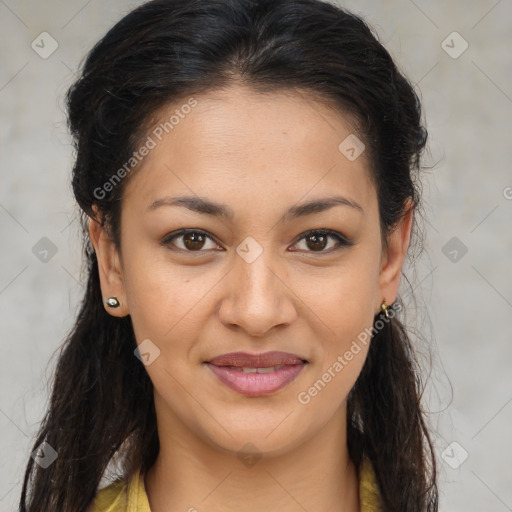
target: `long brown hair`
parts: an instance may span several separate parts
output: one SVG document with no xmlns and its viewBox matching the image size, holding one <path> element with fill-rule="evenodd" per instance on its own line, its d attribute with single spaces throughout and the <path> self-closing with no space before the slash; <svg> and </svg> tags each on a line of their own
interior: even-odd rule
<svg viewBox="0 0 512 512">
<path fill-rule="evenodd" d="M 421 105 L 412 87 L 363 20 L 331 4 L 318 0 L 154 0 L 141 5 L 118 22 L 92 49 L 83 63 L 80 76 L 67 92 L 68 119 L 76 150 L 72 181 L 74 194 L 81 210 L 87 278 L 87 286 L 76 322 L 60 351 L 49 408 L 43 420 L 33 449 L 46 442 L 59 454 L 50 466 L 44 469 L 29 458 L 20 501 L 20 512 L 52 511 L 83 512 L 92 503 L 105 470 L 116 455 L 121 462 L 121 476 L 127 480 L 139 466 L 144 473 L 154 464 L 159 448 L 152 384 L 144 367 L 133 353 L 136 343 L 130 317 L 113 318 L 103 308 L 96 256 L 87 235 L 87 216 L 95 217 L 95 204 L 119 248 L 119 216 L 123 190 L 130 176 L 106 191 L 104 185 L 128 161 L 145 136 L 148 124 L 161 106 L 240 81 L 257 91 L 300 90 L 335 103 L 341 112 L 355 116 L 370 158 L 372 177 L 376 184 L 383 241 L 402 216 L 409 197 L 417 211 L 421 201 L 416 178 L 427 136 L 421 121 Z M 348 397 L 348 444 L 350 456 L 357 465 L 366 455 L 374 467 L 385 511 L 437 512 L 436 463 L 421 403 L 422 385 L 413 347 L 406 329 L 397 316 L 375 332 L 364 367 Z"/>
</svg>

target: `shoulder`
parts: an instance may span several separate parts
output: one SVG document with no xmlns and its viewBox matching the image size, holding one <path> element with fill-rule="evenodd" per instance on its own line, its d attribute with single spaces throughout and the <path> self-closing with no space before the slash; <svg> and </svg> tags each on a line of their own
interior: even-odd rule
<svg viewBox="0 0 512 512">
<path fill-rule="evenodd" d="M 122 479 L 118 479 L 98 492 L 92 505 L 90 512 L 126 512 L 127 508 L 127 485 Z"/>
</svg>

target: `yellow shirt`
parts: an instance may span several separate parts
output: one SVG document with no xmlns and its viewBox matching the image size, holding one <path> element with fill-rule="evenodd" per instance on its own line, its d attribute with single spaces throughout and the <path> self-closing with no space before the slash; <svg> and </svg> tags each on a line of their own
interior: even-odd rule
<svg viewBox="0 0 512 512">
<path fill-rule="evenodd" d="M 145 492 L 143 475 L 137 472 L 126 487 L 123 481 L 119 479 L 99 491 L 93 504 L 91 512 L 151 512 L 146 492 Z M 359 494 L 361 507 L 359 512 L 380 512 L 380 495 L 377 486 L 374 471 L 368 459 L 363 459 L 360 469 Z"/>
</svg>

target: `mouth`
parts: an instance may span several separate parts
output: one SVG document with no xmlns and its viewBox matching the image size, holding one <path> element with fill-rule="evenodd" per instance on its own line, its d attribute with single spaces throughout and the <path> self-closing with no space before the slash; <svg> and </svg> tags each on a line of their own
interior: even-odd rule
<svg viewBox="0 0 512 512">
<path fill-rule="evenodd" d="M 224 354 L 216 357 L 206 362 L 220 367 L 229 366 L 241 368 L 267 368 L 281 366 L 293 365 L 303 363 L 308 363 L 307 359 L 299 355 L 285 352 L 272 351 L 263 353 L 255 354 L 244 352 L 236 352 Z"/>
<path fill-rule="evenodd" d="M 281 352 L 268 352 L 260 354 L 253 354 L 238 352 L 219 356 L 203 362 L 221 382 L 235 391 L 248 396 L 262 396 L 275 393 L 297 378 L 309 361 L 299 355 Z"/>
</svg>

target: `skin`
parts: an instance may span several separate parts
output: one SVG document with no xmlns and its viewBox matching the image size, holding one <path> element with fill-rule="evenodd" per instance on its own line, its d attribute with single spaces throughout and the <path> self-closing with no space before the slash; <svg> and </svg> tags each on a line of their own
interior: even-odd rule
<svg viewBox="0 0 512 512">
<path fill-rule="evenodd" d="M 365 153 L 351 162 L 337 148 L 354 129 L 348 117 L 309 96 L 290 92 L 261 95 L 241 85 L 195 97 L 199 104 L 152 150 L 126 184 L 121 213 L 121 245 L 120 252 L 97 221 L 90 221 L 90 236 L 98 257 L 103 298 L 117 296 L 122 306 L 107 311 L 113 316 L 131 315 L 138 344 L 149 338 L 161 352 L 146 369 L 153 383 L 161 449 L 157 461 L 144 478 L 152 512 L 199 510 L 218 511 L 358 511 L 359 505 L 357 469 L 349 458 L 346 440 L 346 397 L 362 369 L 368 350 L 366 345 L 307 405 L 297 401 L 298 394 L 309 389 L 366 328 L 370 329 L 384 299 L 390 305 L 397 297 L 403 263 L 409 243 L 413 211 L 411 207 L 388 239 L 388 249 L 382 247 L 376 191 L 372 182 Z M 275 350 L 301 355 L 310 361 L 295 380 L 279 391 L 265 397 L 247 397 L 225 386 L 202 362 L 218 355 L 241 350 L 254 353 Z M 194 212 L 183 207 L 163 205 L 148 212 L 148 206 L 163 196 L 199 196 L 231 207 L 235 217 L 231 220 Z M 358 203 L 362 210 L 342 205 L 292 220 L 283 217 L 291 206 L 330 196 L 342 196 Z M 332 229 L 355 242 L 351 247 L 340 245 L 336 239 L 299 238 L 309 229 Z M 183 228 L 201 229 L 213 237 L 202 242 L 181 236 L 163 246 L 164 236 Z M 264 250 L 256 260 L 248 264 L 235 250 L 250 236 Z M 262 457 L 249 467 L 236 456 L 249 441 Z M 168 120 L 179 104 L 161 110 L 161 120 Z"/>
</svg>

